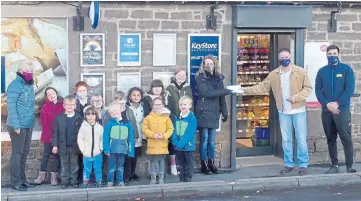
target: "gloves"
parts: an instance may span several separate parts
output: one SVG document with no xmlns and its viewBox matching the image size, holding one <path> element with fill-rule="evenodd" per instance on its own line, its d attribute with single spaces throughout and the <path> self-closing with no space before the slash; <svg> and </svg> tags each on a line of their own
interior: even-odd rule
<svg viewBox="0 0 361 201">
<path fill-rule="evenodd" d="M 222 121 L 225 122 L 227 122 L 228 118 L 228 116 L 223 116 L 223 117 Z"/>
</svg>

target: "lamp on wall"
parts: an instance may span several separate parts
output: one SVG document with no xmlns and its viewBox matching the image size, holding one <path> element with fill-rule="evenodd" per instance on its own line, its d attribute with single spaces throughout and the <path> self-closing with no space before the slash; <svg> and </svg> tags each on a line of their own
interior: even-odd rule
<svg viewBox="0 0 361 201">
<path fill-rule="evenodd" d="M 206 18 L 206 28 L 207 30 L 210 29 L 216 30 L 217 28 L 217 17 L 218 16 L 214 15 L 214 10 L 218 8 L 219 2 L 217 1 L 216 0 L 215 4 L 210 7 L 210 15 L 207 15 Z"/>
<path fill-rule="evenodd" d="M 342 4 L 340 0 L 337 4 L 338 8 L 338 10 L 336 11 L 331 11 L 331 19 L 328 20 L 328 31 L 331 32 L 337 32 L 337 24 L 336 13 L 341 13 L 341 10 Z"/>
<path fill-rule="evenodd" d="M 81 15 L 82 3 L 81 1 L 78 1 L 78 5 L 76 6 L 76 10 L 77 16 L 74 16 L 72 17 L 73 21 L 73 31 L 83 31 L 84 29 L 84 16 Z"/>
</svg>

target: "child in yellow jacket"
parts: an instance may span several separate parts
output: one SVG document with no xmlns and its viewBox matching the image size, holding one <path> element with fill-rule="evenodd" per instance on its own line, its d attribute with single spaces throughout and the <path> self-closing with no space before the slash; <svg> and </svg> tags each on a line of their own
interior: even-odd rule
<svg viewBox="0 0 361 201">
<path fill-rule="evenodd" d="M 150 166 L 151 180 L 150 184 L 156 184 L 156 178 L 158 173 L 159 179 L 159 184 L 164 184 L 164 161 L 167 154 L 169 154 L 168 147 L 168 140 L 171 136 L 174 130 L 172 122 L 169 117 L 170 111 L 164 107 L 164 102 L 162 98 L 158 97 L 153 100 L 152 105 L 152 112 L 144 119 L 142 128 L 144 135 L 148 138 L 147 151 L 148 156 L 150 161 Z M 160 166 L 157 173 L 157 168 L 158 164 Z"/>
</svg>

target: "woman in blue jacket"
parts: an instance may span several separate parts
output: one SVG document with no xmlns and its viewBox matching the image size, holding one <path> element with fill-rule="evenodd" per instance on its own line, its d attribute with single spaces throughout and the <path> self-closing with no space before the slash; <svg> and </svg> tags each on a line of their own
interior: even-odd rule
<svg viewBox="0 0 361 201">
<path fill-rule="evenodd" d="M 10 135 L 12 147 L 11 162 L 11 180 L 12 188 L 19 191 L 25 191 L 32 186 L 27 182 L 25 173 L 26 161 L 28 154 L 29 154 L 33 128 L 34 124 L 35 102 L 35 97 L 33 85 L 33 69 L 32 62 L 25 60 L 19 66 L 16 79 L 9 84 L 7 91 L 7 108 L 8 112 L 7 121 L 8 130 Z"/>
</svg>

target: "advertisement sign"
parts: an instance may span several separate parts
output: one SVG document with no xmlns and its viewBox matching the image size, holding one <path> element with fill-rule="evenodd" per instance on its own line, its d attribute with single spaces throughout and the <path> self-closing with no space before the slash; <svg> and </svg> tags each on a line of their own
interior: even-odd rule
<svg viewBox="0 0 361 201">
<path fill-rule="evenodd" d="M 81 65 L 82 67 L 99 66 L 105 66 L 105 35 L 100 33 L 83 33 L 85 34 L 80 34 L 80 49 L 81 57 L 80 55 Z"/>
<path fill-rule="evenodd" d="M 83 81 L 87 83 L 89 87 L 88 88 L 88 94 L 91 98 L 94 95 L 101 95 L 105 104 L 105 73 L 81 73 L 81 81 Z"/>
<path fill-rule="evenodd" d="M 318 101 L 315 92 L 315 83 L 317 74 L 319 69 L 326 65 L 327 65 L 328 61 L 327 62 L 326 50 L 327 48 L 330 44 L 327 42 L 306 42 L 305 45 L 305 52 L 304 50 L 305 55 L 304 60 L 305 70 L 306 70 L 311 83 L 311 85 L 313 89 L 309 97 L 307 98 L 306 103 L 306 107 L 310 109 L 316 109 L 322 108 L 322 106 Z"/>
<path fill-rule="evenodd" d="M 141 34 L 119 34 L 118 37 L 118 60 L 117 65 L 120 66 L 141 66 Z"/>
<path fill-rule="evenodd" d="M 6 122 L 8 114 L 7 107 L 7 97 L 6 90 L 10 83 L 16 78 L 19 65 L 23 62 L 31 62 L 34 68 L 34 72 L 35 110 L 35 118 L 32 139 L 35 140 L 40 139 L 40 134 L 42 129 L 40 123 L 40 111 L 42 106 L 46 99 L 44 92 L 47 87 L 52 87 L 58 90 L 60 96 L 64 97 L 69 94 L 68 73 L 68 35 L 67 28 L 68 26 L 66 18 L 2 18 L 1 24 L 1 36 L 2 34 L 1 51 L 2 58 L 1 70 L 2 82 L 2 93 L 4 89 L 4 92 L 1 96 L 1 123 L 2 141 L 9 141 L 10 139 L 7 129 Z"/>
<path fill-rule="evenodd" d="M 188 74 L 188 79 L 193 92 L 194 103 L 196 103 L 198 97 L 198 93 L 196 87 L 195 78 L 196 80 L 196 75 L 198 71 L 202 61 L 205 56 L 210 55 L 215 56 L 221 64 L 221 38 L 219 34 L 189 34 L 188 37 Z"/>
<path fill-rule="evenodd" d="M 216 57 L 221 65 L 221 36 L 218 34 L 188 34 L 188 80 L 192 89 L 193 95 L 194 104 L 195 106 L 198 99 L 198 92 L 196 86 L 196 75 L 200 67 L 202 61 L 205 56 L 211 55 Z M 219 126 L 220 127 L 216 130 L 220 132 L 221 126 L 221 120 Z"/>
<path fill-rule="evenodd" d="M 126 94 L 128 93 L 129 89 L 131 89 L 133 87 L 137 87 L 141 88 L 141 73 L 139 72 L 130 72 L 126 73 L 117 73 L 117 89 L 118 91 L 122 91 Z"/>
</svg>

